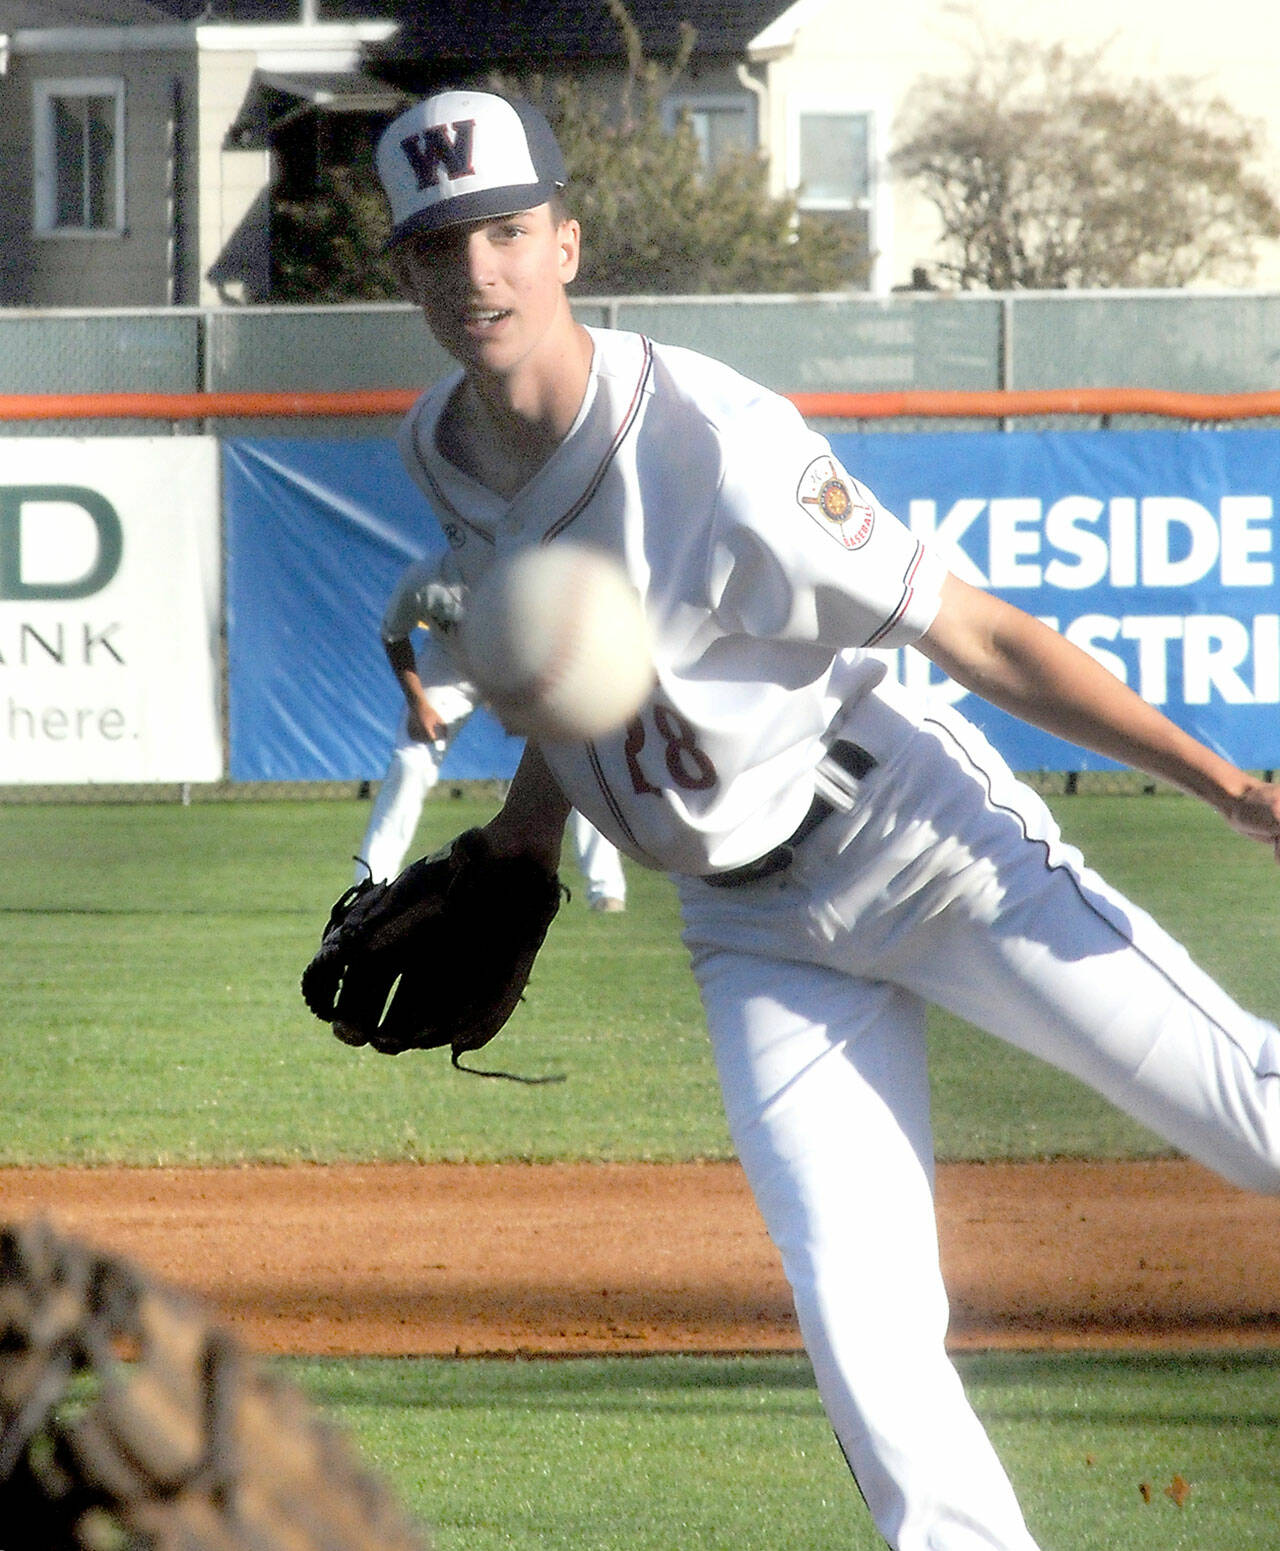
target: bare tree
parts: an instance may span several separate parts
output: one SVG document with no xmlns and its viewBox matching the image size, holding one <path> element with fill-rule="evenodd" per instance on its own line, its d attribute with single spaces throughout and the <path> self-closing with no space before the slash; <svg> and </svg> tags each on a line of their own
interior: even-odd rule
<svg viewBox="0 0 1280 1551">
<path fill-rule="evenodd" d="M 1222 100 L 1206 96 L 1190 79 L 1118 82 L 1103 74 L 1104 49 L 1072 53 L 1064 45 L 984 40 L 971 50 L 967 70 L 958 77 L 925 77 L 911 93 L 891 161 L 894 174 L 917 185 L 942 218 L 942 253 L 932 267 L 963 288 L 1178 287 L 1200 278 L 1242 283 L 1254 272 L 1256 239 L 1280 237 L 1280 204 L 1256 167 L 1264 146 L 1260 132 Z"/>
</svg>

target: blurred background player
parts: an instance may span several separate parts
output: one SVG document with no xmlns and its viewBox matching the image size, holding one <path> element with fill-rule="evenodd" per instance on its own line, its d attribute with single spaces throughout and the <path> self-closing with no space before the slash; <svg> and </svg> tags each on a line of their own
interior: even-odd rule
<svg viewBox="0 0 1280 1551">
<path fill-rule="evenodd" d="M 460 676 L 439 636 L 449 625 L 447 594 L 438 596 L 437 561 L 412 563 L 403 572 L 391 596 L 381 624 L 381 641 L 405 701 L 395 747 L 373 807 L 357 859 L 356 882 L 369 875 L 378 882 L 398 875 L 416 831 L 424 801 L 437 782 L 447 747 L 478 706 L 478 696 L 474 686 Z M 625 911 L 626 883 L 619 852 L 612 844 L 575 810 L 570 825 L 576 858 L 587 884 L 587 905 L 599 914 Z M 425 630 L 421 645 L 415 650 L 411 639 L 414 629 Z"/>
</svg>

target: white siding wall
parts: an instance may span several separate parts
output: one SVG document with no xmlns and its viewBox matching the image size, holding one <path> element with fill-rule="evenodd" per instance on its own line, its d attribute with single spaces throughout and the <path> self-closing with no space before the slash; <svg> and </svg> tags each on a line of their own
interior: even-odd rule
<svg viewBox="0 0 1280 1551">
<path fill-rule="evenodd" d="M 1276 89 L 1280 42 L 1280 15 L 1275 0 L 1219 0 L 1210 8 L 1190 0 L 1054 0 L 894 0 L 893 5 L 868 7 L 851 0 L 800 0 L 769 33 L 778 41 L 773 58 L 762 61 L 769 89 L 768 142 L 771 148 L 775 188 L 784 186 L 793 156 L 795 112 L 805 101 L 844 96 L 853 107 L 872 103 L 891 136 L 895 115 L 921 74 L 961 73 L 976 23 L 995 36 L 1065 43 L 1077 51 L 1108 45 L 1103 67 L 1114 76 L 1193 77 L 1206 93 L 1220 96 L 1264 128 L 1268 149 L 1266 171 L 1280 193 L 1280 93 Z M 881 257 L 876 273 L 877 290 L 909 281 L 913 266 L 930 263 L 937 229 L 930 208 L 911 193 L 894 187 L 880 208 Z M 1280 287 L 1280 243 L 1260 248 L 1255 284 L 1268 288 Z"/>
<path fill-rule="evenodd" d="M 242 302 L 264 293 L 269 279 L 269 239 L 260 207 L 270 183 L 270 155 L 266 149 L 243 149 L 227 144 L 228 132 L 243 106 L 258 59 L 253 51 L 201 50 L 198 56 L 198 179 L 201 195 L 198 236 L 199 303 Z M 212 279 L 226 268 L 243 273 L 246 278 Z M 234 258 L 227 253 L 234 246 Z"/>
<path fill-rule="evenodd" d="M 244 106 L 255 70 L 281 74 L 357 71 L 364 42 L 384 41 L 396 30 L 392 22 L 368 21 L 351 23 L 209 25 L 196 27 L 199 83 L 201 219 L 199 244 L 202 303 L 249 300 L 266 293 L 269 241 L 265 205 L 272 175 L 270 153 L 263 149 L 242 149 L 227 143 L 227 133 Z"/>
</svg>

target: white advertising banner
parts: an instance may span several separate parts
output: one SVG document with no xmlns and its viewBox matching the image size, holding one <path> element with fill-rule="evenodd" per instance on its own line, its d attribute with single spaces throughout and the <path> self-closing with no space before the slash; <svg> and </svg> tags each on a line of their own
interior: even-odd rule
<svg viewBox="0 0 1280 1551">
<path fill-rule="evenodd" d="M 48 438 L 0 439 L 0 784 L 196 782 L 222 778 L 218 669 L 220 620 L 218 446 L 211 437 Z"/>
</svg>

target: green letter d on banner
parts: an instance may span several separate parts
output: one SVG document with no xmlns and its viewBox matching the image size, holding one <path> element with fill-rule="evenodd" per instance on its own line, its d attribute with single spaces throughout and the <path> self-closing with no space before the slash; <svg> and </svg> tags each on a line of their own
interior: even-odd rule
<svg viewBox="0 0 1280 1551">
<path fill-rule="evenodd" d="M 116 509 L 98 492 L 85 487 L 61 485 L 0 486 L 0 600 L 78 599 L 102 590 L 119 569 L 123 550 L 123 529 Z M 25 505 L 54 503 L 73 504 L 86 512 L 95 527 L 97 542 L 97 557 L 82 575 L 61 581 L 25 582 L 22 575 L 22 512 Z"/>
</svg>

